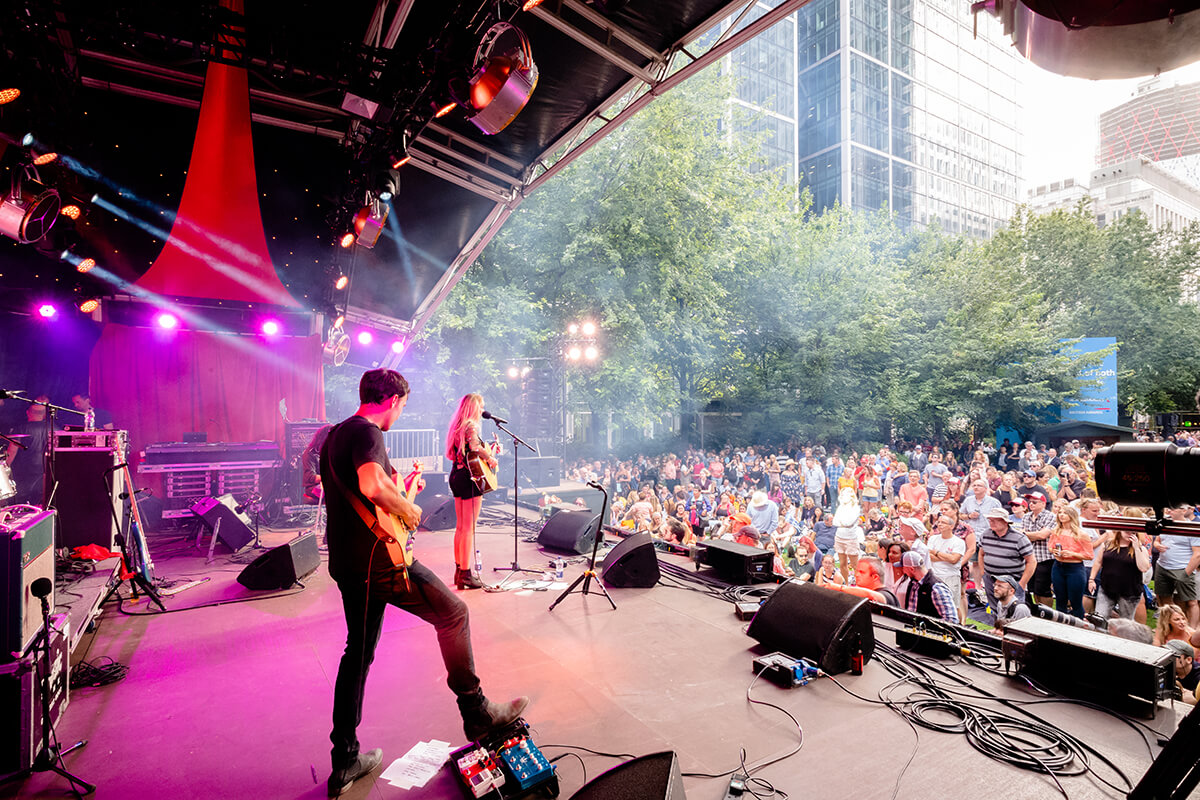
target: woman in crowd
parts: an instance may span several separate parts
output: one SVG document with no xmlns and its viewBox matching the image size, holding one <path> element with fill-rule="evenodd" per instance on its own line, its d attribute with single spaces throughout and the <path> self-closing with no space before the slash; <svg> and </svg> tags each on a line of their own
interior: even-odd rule
<svg viewBox="0 0 1200 800">
<path fill-rule="evenodd" d="M 1078 511 L 1065 503 L 1055 509 L 1056 527 L 1046 543 L 1055 561 L 1051 574 L 1056 610 L 1070 614 L 1080 619 L 1084 618 L 1083 595 L 1087 581 L 1083 562 L 1090 559 L 1093 554 L 1091 539 L 1080 525 Z"/>
<path fill-rule="evenodd" d="M 1168 641 L 1175 640 L 1190 641 L 1193 631 L 1187 624 L 1187 617 L 1180 606 L 1173 604 L 1162 604 L 1158 610 L 1158 622 L 1155 633 L 1153 643 L 1158 646 L 1165 646 Z"/>
<path fill-rule="evenodd" d="M 448 478 L 449 487 L 454 498 L 456 524 L 454 536 L 455 584 L 459 590 L 481 588 L 483 584 L 479 577 L 472 572 L 475 549 L 475 534 L 483 493 L 473 478 L 469 464 L 472 457 L 478 458 L 492 470 L 496 470 L 497 462 L 490 448 L 482 442 L 479 435 L 484 405 L 482 396 L 471 392 L 462 398 L 448 426 L 446 445 L 446 457 L 453 465 Z"/>
<path fill-rule="evenodd" d="M 861 482 L 861 504 L 864 515 L 868 515 L 874 509 L 878 507 L 882 499 L 882 487 L 879 473 L 874 466 L 868 466 L 864 472 Z"/>
<path fill-rule="evenodd" d="M 1095 552 L 1088 583 L 1089 591 L 1095 594 L 1095 613 L 1106 620 L 1115 609 L 1117 617 L 1133 620 L 1143 598 L 1143 573 L 1150 569 L 1150 554 L 1138 535 L 1125 531 L 1114 531 L 1108 536 L 1106 545 Z"/>
</svg>

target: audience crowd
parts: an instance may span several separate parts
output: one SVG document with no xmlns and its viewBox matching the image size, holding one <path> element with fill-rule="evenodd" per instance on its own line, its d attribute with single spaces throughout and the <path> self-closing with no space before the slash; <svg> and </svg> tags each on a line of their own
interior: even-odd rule
<svg viewBox="0 0 1200 800">
<path fill-rule="evenodd" d="M 648 532 L 666 546 L 691 547 L 704 540 L 720 538 L 772 552 L 776 575 L 826 586 L 957 622 L 971 619 L 1003 631 L 1005 626 L 1046 606 L 1130 638 L 1141 638 L 1176 649 L 1182 696 L 1193 704 L 1199 668 L 1193 669 L 1194 647 L 1200 646 L 1200 539 L 1164 534 L 1155 536 L 1103 530 L 1082 524 L 1103 515 L 1145 517 L 1148 511 L 1099 500 L 1093 473 L 1094 456 L 1104 442 L 1067 441 L 1058 448 L 1004 440 L 999 446 L 901 442 L 867 453 L 793 442 L 780 453 L 754 446 L 607 461 L 579 461 L 567 469 L 568 480 L 603 482 L 611 494 L 610 524 L 636 532 Z M 1200 520 L 1200 507 L 1184 506 L 1168 510 L 1175 520 Z M 1182 433 L 1172 440 L 1181 446 L 1198 446 L 1195 436 Z M 1153 632 L 1145 626 L 1148 609 L 1157 609 L 1158 622 Z"/>
</svg>

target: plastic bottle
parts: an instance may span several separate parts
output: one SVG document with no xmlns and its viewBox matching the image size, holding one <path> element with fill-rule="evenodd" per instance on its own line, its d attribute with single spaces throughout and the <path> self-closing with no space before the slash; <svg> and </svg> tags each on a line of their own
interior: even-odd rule
<svg viewBox="0 0 1200 800">
<path fill-rule="evenodd" d="M 482 572 L 482 564 L 481 553 L 479 549 L 476 549 L 475 554 L 475 570 L 478 575 Z"/>
<path fill-rule="evenodd" d="M 95 431 L 95 410 L 90 409 L 84 413 L 84 431 Z"/>
<path fill-rule="evenodd" d="M 555 560 L 555 576 L 558 581 L 564 578 L 565 558 L 560 557 Z"/>
</svg>

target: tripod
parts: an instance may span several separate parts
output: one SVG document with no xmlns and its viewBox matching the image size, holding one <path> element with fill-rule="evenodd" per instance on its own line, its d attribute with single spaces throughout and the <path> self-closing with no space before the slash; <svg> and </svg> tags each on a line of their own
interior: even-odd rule
<svg viewBox="0 0 1200 800">
<path fill-rule="evenodd" d="M 511 567 L 495 567 L 493 571 L 510 571 L 496 586 L 495 589 L 504 589 L 509 581 L 519 573 L 540 574 L 540 570 L 523 569 L 519 563 L 517 550 L 519 538 L 519 511 L 518 507 L 519 493 L 519 447 L 523 446 L 534 453 L 538 452 L 523 440 L 505 427 L 502 421 L 493 416 L 490 417 L 498 429 L 508 435 L 513 441 L 513 454 L 514 458 L 513 469 L 513 559 Z"/>
<path fill-rule="evenodd" d="M 595 573 L 597 552 L 599 545 L 603 538 L 603 526 L 608 504 L 608 493 L 600 483 L 589 481 L 587 485 L 602 492 L 603 497 L 601 513 L 597 520 L 597 528 L 588 567 L 551 605 L 548 610 L 551 611 L 581 584 L 580 594 L 585 595 L 589 593 L 593 577 L 600 592 L 610 603 L 615 611 L 617 606 L 605 588 L 601 580 Z"/>
<path fill-rule="evenodd" d="M 48 597 L 54 586 L 49 578 L 41 577 L 34 581 L 30 588 L 31 593 L 40 600 L 43 620 L 42 643 L 42 652 L 45 662 L 39 680 L 41 699 L 41 746 L 32 766 L 15 776 L 24 778 L 35 772 L 52 771 L 67 779 L 76 798 L 92 793 L 97 787 L 68 772 L 62 764 L 63 756 L 87 744 L 87 740 L 81 740 L 65 749 L 56 744 L 51 745 L 50 682 L 51 660 L 50 642 L 51 630 L 49 618 L 50 609 Z"/>
</svg>

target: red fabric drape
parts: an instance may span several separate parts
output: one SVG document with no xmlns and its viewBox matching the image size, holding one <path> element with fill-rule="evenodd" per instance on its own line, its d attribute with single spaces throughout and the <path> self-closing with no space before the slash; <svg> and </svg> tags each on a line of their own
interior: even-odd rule
<svg viewBox="0 0 1200 800">
<path fill-rule="evenodd" d="M 210 442 L 283 441 L 284 427 L 279 411 L 279 400 L 285 400 L 289 419 L 324 418 L 324 385 L 320 336 L 284 338 L 268 343 L 256 338 L 199 331 L 160 332 L 153 329 L 107 324 L 91 355 L 90 388 L 94 404 L 113 413 L 115 427 L 129 430 L 133 450 L 139 451 L 150 443 L 180 441 L 184 432 L 206 432 Z"/>
</svg>

